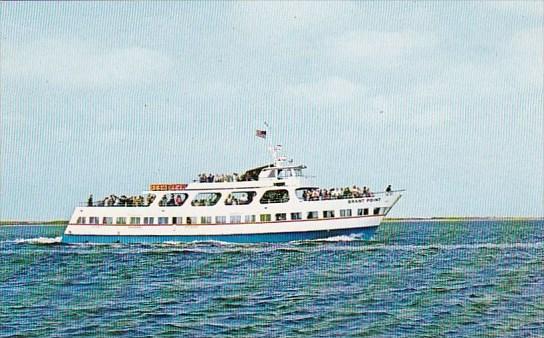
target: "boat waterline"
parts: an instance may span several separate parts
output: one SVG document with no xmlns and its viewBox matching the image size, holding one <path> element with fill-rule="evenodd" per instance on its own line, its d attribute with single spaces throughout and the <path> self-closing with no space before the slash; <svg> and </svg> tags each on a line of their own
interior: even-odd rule
<svg viewBox="0 0 544 338">
<path fill-rule="evenodd" d="M 273 233 L 240 234 L 218 235 L 100 235 L 88 234 L 78 235 L 64 234 L 61 241 L 68 244 L 91 243 L 123 243 L 127 244 L 134 243 L 147 243 L 180 242 L 215 241 L 234 243 L 277 243 L 304 240 L 312 240 L 347 235 L 352 235 L 365 240 L 371 239 L 379 226 L 365 226 L 365 227 L 341 229 L 306 231 L 300 231 Z"/>
</svg>

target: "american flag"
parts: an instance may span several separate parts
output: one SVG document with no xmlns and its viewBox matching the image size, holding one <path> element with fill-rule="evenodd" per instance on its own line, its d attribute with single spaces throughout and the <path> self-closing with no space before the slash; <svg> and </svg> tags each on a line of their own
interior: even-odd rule
<svg viewBox="0 0 544 338">
<path fill-rule="evenodd" d="M 256 136 L 262 138 L 266 138 L 266 132 L 265 130 L 261 130 L 257 129 L 256 132 Z"/>
</svg>

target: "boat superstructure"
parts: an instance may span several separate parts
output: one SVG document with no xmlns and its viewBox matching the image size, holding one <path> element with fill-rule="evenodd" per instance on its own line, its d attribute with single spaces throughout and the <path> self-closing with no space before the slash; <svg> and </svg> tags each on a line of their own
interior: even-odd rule
<svg viewBox="0 0 544 338">
<path fill-rule="evenodd" d="M 91 199 L 82 206 L 75 208 L 63 237 L 64 243 L 133 243 L 179 241 L 184 242 L 210 240 L 245 243 L 250 242 L 279 242 L 356 234 L 364 238 L 370 238 L 382 220 L 401 196 L 402 190 L 393 191 L 389 188 L 382 192 L 372 192 L 366 188 L 350 187 L 339 189 L 323 189 L 313 184 L 311 178 L 304 175 L 305 165 L 295 165 L 285 157 L 275 156 L 273 163 L 248 170 L 240 175 L 234 174 L 217 177 L 201 174 L 197 180 L 187 184 L 153 184 L 141 195 L 129 197 L 112 195 L 96 203 Z"/>
</svg>

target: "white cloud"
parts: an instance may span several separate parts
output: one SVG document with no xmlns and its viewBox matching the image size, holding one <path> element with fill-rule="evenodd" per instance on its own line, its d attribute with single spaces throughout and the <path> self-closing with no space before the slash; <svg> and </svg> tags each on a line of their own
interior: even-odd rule
<svg viewBox="0 0 544 338">
<path fill-rule="evenodd" d="M 353 99 L 358 95 L 361 95 L 363 91 L 360 85 L 357 84 L 348 80 L 337 77 L 331 77 L 311 83 L 303 83 L 296 85 L 289 86 L 287 90 L 288 95 L 307 100 L 311 103 L 317 105 L 337 104 L 344 103 Z"/>
<path fill-rule="evenodd" d="M 394 66 L 400 64 L 403 57 L 416 53 L 420 53 L 423 49 L 432 47 L 435 42 L 434 36 L 423 33 L 418 33 L 409 31 L 399 32 L 356 31 L 343 35 L 334 42 L 329 53 L 332 58 L 341 57 L 343 61 L 360 62 L 369 62 L 373 65 L 381 65 Z"/>
<path fill-rule="evenodd" d="M 54 40 L 43 40 L 34 43 L 21 46 L 4 46 L 2 69 L 3 74 L 9 78 L 30 81 L 41 81 L 65 87 L 108 87 L 121 84 L 126 85 L 136 85 L 144 83 L 153 83 L 164 79 L 173 65 L 173 61 L 168 55 L 149 49 L 137 47 L 110 49 L 77 41 L 70 42 Z"/>
</svg>

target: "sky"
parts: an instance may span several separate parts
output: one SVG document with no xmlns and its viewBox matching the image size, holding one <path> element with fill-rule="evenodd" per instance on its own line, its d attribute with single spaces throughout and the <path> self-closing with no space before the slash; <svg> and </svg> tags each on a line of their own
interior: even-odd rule
<svg viewBox="0 0 544 338">
<path fill-rule="evenodd" d="M 286 155 L 305 166 L 317 185 L 330 188 L 357 185 L 382 191 L 387 184 L 407 190 L 389 217 L 452 216 L 544 216 L 544 2 L 469 1 L 435 2 L 168 2 L 0 2 L 0 88 L 1 130 L 0 219 L 48 220 L 68 218 L 76 206 L 92 193 L 96 198 L 110 194 L 138 194 L 152 183 L 192 181 L 199 172 L 238 172 L 270 161 L 265 142 L 254 135 L 268 121 L 270 143 L 282 144 Z"/>
</svg>

